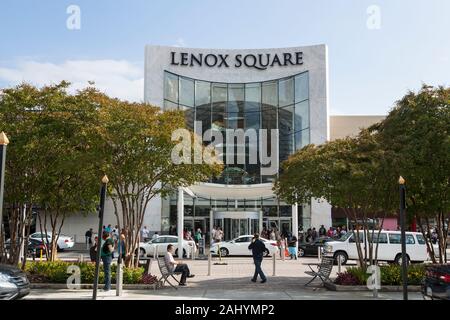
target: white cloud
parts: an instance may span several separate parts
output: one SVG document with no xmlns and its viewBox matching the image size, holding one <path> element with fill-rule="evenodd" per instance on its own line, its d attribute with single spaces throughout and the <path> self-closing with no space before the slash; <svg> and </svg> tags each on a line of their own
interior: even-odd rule
<svg viewBox="0 0 450 320">
<path fill-rule="evenodd" d="M 111 96 L 132 101 L 142 101 L 144 81 L 143 76 L 143 68 L 124 60 L 68 60 L 60 64 L 47 63 L 29 60 L 20 62 L 14 67 L 4 67 L 0 66 L 0 83 L 5 83 L 9 86 L 13 86 L 23 82 L 27 82 L 37 86 L 53 84 L 61 81 L 66 80 L 72 83 L 71 88 L 73 91 L 88 86 L 88 81 L 94 81 L 97 88 L 103 92 Z"/>
<path fill-rule="evenodd" d="M 186 47 L 186 44 L 184 39 L 182 38 L 178 38 L 174 44 L 171 46 L 178 47 Z"/>
</svg>

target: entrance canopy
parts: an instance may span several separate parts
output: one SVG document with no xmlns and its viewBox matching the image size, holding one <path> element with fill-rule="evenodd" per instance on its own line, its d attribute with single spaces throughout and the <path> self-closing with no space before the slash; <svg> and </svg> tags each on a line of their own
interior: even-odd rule
<svg viewBox="0 0 450 320">
<path fill-rule="evenodd" d="M 197 197 L 220 199 L 257 199 L 262 197 L 265 198 L 274 196 L 273 187 L 272 183 L 257 184 L 249 185 L 229 185 L 209 183 L 202 183 L 200 184 L 192 185 L 185 189 L 188 194 L 191 192 Z"/>
</svg>

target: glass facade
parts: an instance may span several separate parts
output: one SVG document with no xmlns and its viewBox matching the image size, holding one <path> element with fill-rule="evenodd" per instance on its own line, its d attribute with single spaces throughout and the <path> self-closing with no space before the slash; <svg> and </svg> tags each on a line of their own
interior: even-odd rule
<svg viewBox="0 0 450 320">
<path fill-rule="evenodd" d="M 308 72 L 298 74 L 280 79 L 261 82 L 247 83 L 227 83 L 209 82 L 180 76 L 166 71 L 164 75 L 164 107 L 170 109 L 180 109 L 186 113 L 186 121 L 187 127 L 194 131 L 194 121 L 202 121 L 202 133 L 211 128 L 223 132 L 224 145 L 231 144 L 234 149 L 233 155 L 228 161 L 225 147 L 223 157 L 225 166 L 222 175 L 217 178 L 211 178 L 211 182 L 223 184 L 255 184 L 275 181 L 276 175 L 261 175 L 261 169 L 262 165 L 257 156 L 257 163 L 252 163 L 249 154 L 258 150 L 258 145 L 246 138 L 244 146 L 238 146 L 235 141 L 226 141 L 225 129 L 255 129 L 259 140 L 259 129 L 268 129 L 268 155 L 272 152 L 270 129 L 279 129 L 279 163 L 285 160 L 296 150 L 308 144 L 310 135 L 309 108 L 309 83 Z M 239 161 L 241 155 L 245 149 L 245 161 Z"/>
</svg>

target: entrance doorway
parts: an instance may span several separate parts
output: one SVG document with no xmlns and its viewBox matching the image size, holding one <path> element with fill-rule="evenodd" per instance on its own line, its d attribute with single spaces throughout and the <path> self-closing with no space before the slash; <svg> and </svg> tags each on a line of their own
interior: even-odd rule
<svg viewBox="0 0 450 320">
<path fill-rule="evenodd" d="M 224 233 L 224 240 L 226 241 L 231 240 L 238 237 L 242 235 L 247 235 L 252 234 L 259 231 L 259 212 L 252 212 L 244 211 L 232 212 L 228 211 L 226 212 L 214 212 L 214 220 L 213 225 L 216 226 L 221 227 Z"/>
</svg>

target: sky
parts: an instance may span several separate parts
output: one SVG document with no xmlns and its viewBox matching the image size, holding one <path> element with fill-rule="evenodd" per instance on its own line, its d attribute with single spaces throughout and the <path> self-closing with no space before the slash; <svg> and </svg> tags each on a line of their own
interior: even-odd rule
<svg viewBox="0 0 450 320">
<path fill-rule="evenodd" d="M 334 115 L 385 115 L 399 99 L 410 90 L 416 91 L 424 84 L 450 86 L 450 0 L 323 0 L 307 1 L 229 0 L 225 1 L 187 0 L 154 1 L 150 0 L 39 0 L 1 0 L 0 5 L 0 88 L 15 86 L 24 81 L 40 86 L 66 80 L 72 82 L 74 90 L 87 86 L 93 80 L 98 88 L 112 96 L 134 101 L 143 101 L 144 48 L 145 44 L 182 46 L 200 48 L 273 48 L 320 44 L 327 44 L 329 52 L 329 97 L 330 113 Z M 79 19 L 74 19 L 73 4 L 79 8 Z"/>
</svg>

